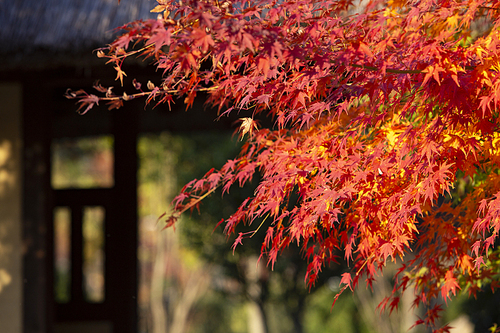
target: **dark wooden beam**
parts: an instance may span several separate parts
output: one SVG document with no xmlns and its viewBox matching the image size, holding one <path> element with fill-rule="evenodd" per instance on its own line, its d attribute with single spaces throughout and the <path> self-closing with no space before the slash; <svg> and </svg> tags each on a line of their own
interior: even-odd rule
<svg viewBox="0 0 500 333">
<path fill-rule="evenodd" d="M 42 333 L 51 332 L 51 324 L 53 299 L 52 270 L 50 264 L 53 253 L 52 245 L 53 235 L 51 224 L 51 219 L 50 162 L 50 127 L 51 115 L 50 104 L 45 102 L 48 92 L 47 87 L 43 85 L 41 77 L 31 77 L 29 82 L 25 81 L 23 88 L 23 130 L 24 134 L 23 207 L 23 243 L 24 247 L 23 262 L 24 287 L 23 304 L 23 329 L 25 333 Z"/>
</svg>

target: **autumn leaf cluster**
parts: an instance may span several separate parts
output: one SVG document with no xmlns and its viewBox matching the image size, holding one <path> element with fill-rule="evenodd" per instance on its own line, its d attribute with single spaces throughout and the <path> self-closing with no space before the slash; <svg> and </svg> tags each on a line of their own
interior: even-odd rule
<svg viewBox="0 0 500 333">
<path fill-rule="evenodd" d="M 116 95 L 108 88 L 96 86 L 100 96 L 81 91 L 67 91 L 68 98 L 77 98 L 83 113 L 102 101 L 117 109 L 128 99 L 144 97 L 148 103 L 171 105 L 181 96 L 189 109 L 198 93 L 204 92 L 215 118 L 241 112 L 247 115 L 241 122 L 240 135 L 245 141 L 240 153 L 218 170 L 212 170 L 204 177 L 190 182 L 174 200 L 174 214 L 167 219 L 167 225 L 174 225 L 181 213 L 193 207 L 219 187 L 226 196 L 232 186 L 242 186 L 255 178 L 258 183 L 253 196 L 247 198 L 232 215 L 221 221 L 226 233 L 232 233 L 239 224 L 246 224 L 249 232 L 237 234 L 235 245 L 242 243 L 257 230 L 266 234 L 261 257 L 272 266 L 286 246 L 299 246 L 309 264 L 306 282 L 311 286 L 324 266 L 347 261 L 351 270 L 342 276 L 342 286 L 354 289 L 362 281 L 372 282 L 389 261 L 396 261 L 400 268 L 395 278 L 394 290 L 381 306 L 393 310 L 403 290 L 415 290 L 415 305 L 428 310 L 419 322 L 437 330 L 438 307 L 431 300 L 441 297 L 446 300 L 460 290 L 474 294 L 486 284 L 497 288 L 497 253 L 495 244 L 500 228 L 500 135 L 498 131 L 498 105 L 500 101 L 500 3 L 496 1 L 466 0 L 460 1 L 402 0 L 354 2 L 349 0 L 263 1 L 184 0 L 180 1 L 159 0 L 153 11 L 159 14 L 157 19 L 133 22 L 121 27 L 122 34 L 98 55 L 113 65 L 122 83 L 125 75 L 124 60 L 131 57 L 143 58 L 158 69 L 158 84 L 133 82 L 135 93 Z M 270 119 L 272 126 L 259 126 L 255 119 Z"/>
</svg>

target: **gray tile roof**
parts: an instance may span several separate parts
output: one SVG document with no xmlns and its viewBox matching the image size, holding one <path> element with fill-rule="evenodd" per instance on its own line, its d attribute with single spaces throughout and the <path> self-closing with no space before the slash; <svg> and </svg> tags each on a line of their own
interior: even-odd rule
<svg viewBox="0 0 500 333">
<path fill-rule="evenodd" d="M 0 0 L 0 56 L 3 63 L 18 60 L 36 54 L 72 54 L 85 52 L 104 45 L 110 42 L 115 28 L 133 20 L 153 18 L 158 14 L 149 12 L 156 4 L 156 0 L 122 0 L 119 5 L 117 0 Z"/>
</svg>

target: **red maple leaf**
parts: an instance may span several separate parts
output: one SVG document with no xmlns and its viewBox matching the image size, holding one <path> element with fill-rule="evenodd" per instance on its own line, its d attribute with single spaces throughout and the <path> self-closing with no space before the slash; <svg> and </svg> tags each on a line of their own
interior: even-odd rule
<svg viewBox="0 0 500 333">
<path fill-rule="evenodd" d="M 460 289 L 459 285 L 451 270 L 450 270 L 446 272 L 444 279 L 444 283 L 441 288 L 441 294 L 444 300 L 446 301 L 448 300 L 450 291 L 454 296 L 456 293 L 456 288 Z"/>
</svg>

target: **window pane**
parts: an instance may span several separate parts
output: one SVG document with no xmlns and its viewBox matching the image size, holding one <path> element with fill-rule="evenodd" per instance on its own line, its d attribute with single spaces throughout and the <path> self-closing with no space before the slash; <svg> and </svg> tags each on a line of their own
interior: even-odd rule
<svg viewBox="0 0 500 333">
<path fill-rule="evenodd" d="M 99 136 L 97 137 L 75 138 L 56 139 L 52 144 L 52 160 L 51 181 L 53 189 L 74 188 L 111 187 L 114 185 L 113 172 L 113 136 Z"/>
<path fill-rule="evenodd" d="M 98 303 L 104 301 L 104 288 L 105 284 L 104 269 L 104 227 L 105 211 L 103 207 L 97 206 L 93 207 L 84 207 L 83 214 L 83 283 L 84 299 L 89 302 Z"/>
<path fill-rule="evenodd" d="M 54 289 L 56 302 L 61 303 L 66 303 L 70 301 L 71 277 L 71 210 L 67 207 L 56 207 L 54 210 Z"/>
</svg>

